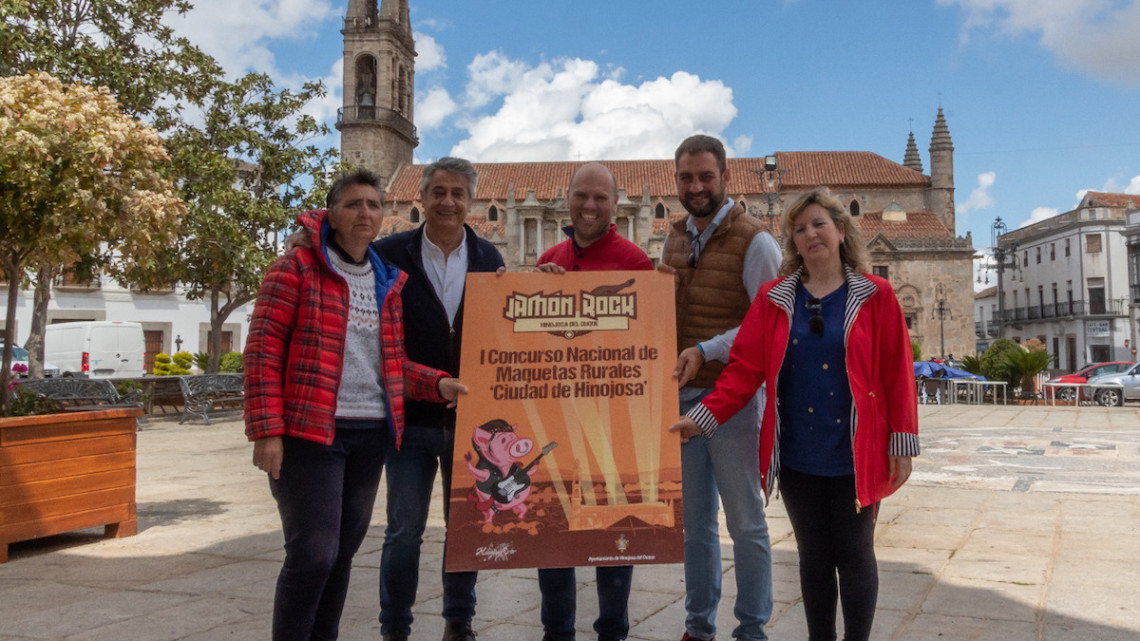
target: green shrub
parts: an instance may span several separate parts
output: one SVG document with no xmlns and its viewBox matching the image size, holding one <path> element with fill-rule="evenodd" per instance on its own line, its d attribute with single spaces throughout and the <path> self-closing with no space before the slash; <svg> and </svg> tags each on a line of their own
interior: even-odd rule
<svg viewBox="0 0 1140 641">
<path fill-rule="evenodd" d="M 1005 355 L 1014 351 L 1024 351 L 1022 347 L 1012 340 L 1007 338 L 999 338 L 992 343 L 981 356 L 980 360 L 982 372 L 988 379 L 993 380 L 1006 381 L 1010 387 L 1017 387 L 1020 381 L 1020 375 L 1009 363 Z"/>
<path fill-rule="evenodd" d="M 154 374 L 157 376 L 172 376 L 187 375 L 191 373 L 189 369 L 172 360 L 171 356 L 165 353 L 160 353 L 155 356 Z M 189 356 L 188 352 L 180 352 L 174 356 L 178 357 L 181 353 Z"/>
<path fill-rule="evenodd" d="M 35 393 L 16 386 L 12 393 L 7 415 L 12 417 L 41 415 L 59 413 L 63 411 L 62 404 L 58 401 L 41 396 Z"/>
<path fill-rule="evenodd" d="M 961 358 L 962 368 L 963 370 L 976 375 L 984 375 L 980 357 L 969 355 L 971 356 L 965 356 Z"/>
<path fill-rule="evenodd" d="M 1055 358 L 1046 351 L 1025 350 L 1009 351 L 1003 355 L 1007 364 L 1021 384 L 1023 392 L 1029 391 L 1033 384 L 1033 378 L 1039 373 L 1046 370 Z"/>
<path fill-rule="evenodd" d="M 206 352 L 197 352 L 193 356 L 195 367 L 197 367 L 199 371 L 203 372 L 207 371 L 209 358 L 209 354 Z"/>
<path fill-rule="evenodd" d="M 173 362 L 181 368 L 186 370 L 188 374 L 191 367 L 194 363 L 194 356 L 187 351 L 184 350 L 172 355 Z"/>
<path fill-rule="evenodd" d="M 922 360 L 922 351 L 921 346 L 916 340 L 912 338 L 911 341 L 913 360 L 914 362 L 918 362 Z"/>
<path fill-rule="evenodd" d="M 243 360 L 241 352 L 230 352 L 222 355 L 219 364 L 219 372 L 226 373 L 243 373 Z"/>
</svg>

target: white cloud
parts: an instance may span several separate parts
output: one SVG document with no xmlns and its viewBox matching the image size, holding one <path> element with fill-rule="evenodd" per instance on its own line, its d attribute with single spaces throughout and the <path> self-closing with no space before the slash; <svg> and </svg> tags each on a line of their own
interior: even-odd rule
<svg viewBox="0 0 1140 641">
<path fill-rule="evenodd" d="M 451 153 L 483 162 L 596 159 L 629 159 L 670 157 L 678 142 L 695 131 L 718 135 L 738 113 L 732 102 L 732 90 L 717 80 L 706 81 L 682 71 L 635 85 L 621 83 L 622 69 L 610 69 L 603 73 L 595 62 L 581 59 L 563 59 L 534 66 L 508 59 L 497 51 L 477 56 L 469 67 L 466 108 L 474 110 L 501 98 L 501 104 L 494 113 L 466 113 L 458 124 L 468 130 L 468 137 L 453 147 Z M 734 152 L 743 153 L 751 148 L 751 138 L 744 136 L 733 141 Z"/>
<path fill-rule="evenodd" d="M 525 63 L 518 61 L 511 61 L 498 51 L 477 55 L 468 66 L 469 79 L 466 90 L 466 106 L 476 108 L 486 105 L 494 98 L 511 92 L 519 85 L 527 71 Z M 550 68 L 543 64 L 538 70 L 541 74 Z"/>
<path fill-rule="evenodd" d="M 1123 193 L 1130 194 L 1140 194 L 1140 174 L 1132 178 L 1127 188 L 1125 188 Z"/>
<path fill-rule="evenodd" d="M 1019 224 L 1018 228 L 1022 228 L 1056 216 L 1060 213 L 1057 208 L 1047 207 L 1037 207 L 1032 210 L 1028 219 Z"/>
<path fill-rule="evenodd" d="M 959 5 L 966 13 L 962 39 L 968 40 L 973 30 L 990 30 L 1015 35 L 1027 33 L 1039 34 L 1041 45 L 1054 53 L 1063 64 L 1099 78 L 1126 85 L 1140 85 L 1140 4 L 1140 0 L 937 0 L 944 5 Z"/>
<path fill-rule="evenodd" d="M 249 71 L 265 72 L 278 81 L 283 75 L 277 70 L 274 56 L 266 45 L 267 41 L 277 39 L 305 40 L 317 36 L 316 25 L 332 15 L 340 15 L 343 10 L 339 2 L 334 3 L 329 0 L 260 0 L 256 2 L 235 2 L 231 0 L 195 0 L 193 10 L 181 16 L 172 13 L 168 19 L 178 34 L 186 37 L 216 59 L 233 79 Z"/>
<path fill-rule="evenodd" d="M 415 117 L 417 128 L 421 131 L 429 131 L 440 125 L 445 119 L 453 114 L 458 108 L 446 89 L 437 87 L 429 90 L 421 97 L 416 100 L 415 111 Z"/>
<path fill-rule="evenodd" d="M 994 205 L 994 200 L 989 194 L 989 190 L 994 184 L 996 180 L 996 173 L 992 171 L 977 175 L 977 181 L 978 185 L 970 194 L 969 198 L 964 202 L 957 205 L 956 210 L 958 214 L 965 214 L 971 211 L 976 210 L 989 208 Z"/>
<path fill-rule="evenodd" d="M 417 54 L 415 64 L 416 73 L 419 73 L 446 68 L 446 58 L 443 47 L 431 36 L 424 33 L 417 32 L 413 34 Z"/>
</svg>

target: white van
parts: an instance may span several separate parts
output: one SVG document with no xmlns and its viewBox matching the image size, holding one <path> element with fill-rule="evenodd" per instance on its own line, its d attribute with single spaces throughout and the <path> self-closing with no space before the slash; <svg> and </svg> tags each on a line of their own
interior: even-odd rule
<svg viewBox="0 0 1140 641">
<path fill-rule="evenodd" d="M 141 323 L 113 321 L 82 321 L 47 325 L 45 336 L 45 359 L 59 368 L 60 374 L 96 378 L 115 378 L 140 377 L 144 375 L 145 361 L 145 343 Z"/>
</svg>

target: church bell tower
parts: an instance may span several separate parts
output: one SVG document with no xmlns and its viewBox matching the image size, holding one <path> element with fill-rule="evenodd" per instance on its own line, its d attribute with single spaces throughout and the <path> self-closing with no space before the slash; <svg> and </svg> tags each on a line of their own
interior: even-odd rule
<svg viewBox="0 0 1140 641">
<path fill-rule="evenodd" d="M 380 172 L 385 185 L 390 183 L 401 166 L 412 163 L 412 153 L 418 142 L 413 116 L 415 47 L 410 26 L 407 0 L 382 0 L 377 8 L 377 0 L 350 0 L 342 31 L 344 46 L 343 77 L 343 106 L 338 112 L 336 127 L 341 133 L 341 153 L 343 161 Z"/>
</svg>

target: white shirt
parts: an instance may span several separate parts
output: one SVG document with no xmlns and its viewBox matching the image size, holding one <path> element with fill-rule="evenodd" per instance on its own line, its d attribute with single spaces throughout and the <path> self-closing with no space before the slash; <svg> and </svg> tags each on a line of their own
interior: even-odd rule
<svg viewBox="0 0 1140 641">
<path fill-rule="evenodd" d="M 421 251 L 424 270 L 437 296 L 446 310 L 450 325 L 454 326 L 456 314 L 462 301 L 468 264 L 466 237 L 454 251 L 447 255 L 430 240 L 425 229 Z"/>
</svg>

